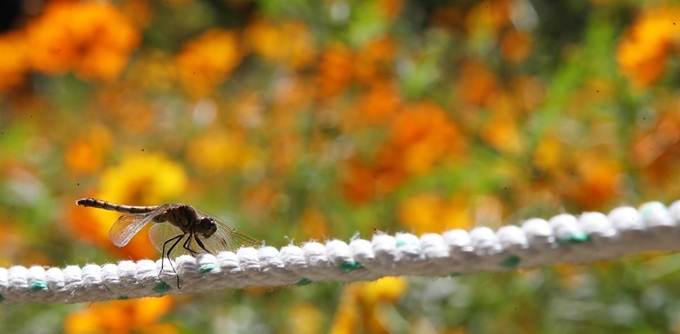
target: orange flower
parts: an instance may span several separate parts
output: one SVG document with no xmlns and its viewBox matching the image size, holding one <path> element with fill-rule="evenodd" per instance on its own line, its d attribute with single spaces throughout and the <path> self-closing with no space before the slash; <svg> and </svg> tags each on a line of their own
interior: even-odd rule
<svg viewBox="0 0 680 334">
<path fill-rule="evenodd" d="M 67 168 L 77 173 L 92 173 L 99 170 L 103 164 L 104 159 L 111 147 L 112 143 L 112 138 L 111 134 L 106 127 L 96 124 L 92 124 L 86 134 L 82 135 L 67 146 L 65 156 Z"/>
<path fill-rule="evenodd" d="M 407 107 L 394 117 L 391 127 L 391 144 L 395 146 L 401 157 L 401 163 L 408 172 L 416 174 L 421 174 L 426 172 L 440 159 L 447 153 L 460 154 L 464 151 L 464 141 L 456 125 L 442 109 L 438 104 L 426 102 Z"/>
<path fill-rule="evenodd" d="M 425 102 L 419 104 L 408 106 L 394 116 L 390 125 L 390 133 L 388 142 L 378 149 L 374 156 L 369 163 L 358 157 L 353 157 L 347 160 L 347 173 L 341 182 L 345 195 L 348 199 L 357 204 L 366 202 L 375 196 L 379 196 L 394 191 L 401 182 L 410 176 L 423 174 L 427 172 L 438 162 L 455 158 L 460 158 L 465 151 L 465 142 L 456 125 L 440 107 L 433 103 Z"/>
<path fill-rule="evenodd" d="M 357 53 L 355 67 L 355 74 L 358 81 L 367 84 L 379 84 L 392 75 L 393 69 L 393 60 L 395 52 L 396 44 L 392 38 L 386 37 L 371 41 L 366 45 Z"/>
<path fill-rule="evenodd" d="M 3 54 L 0 58 L 0 82 L 0 91 L 20 84 L 24 81 L 24 77 L 29 65 L 28 58 L 28 49 L 25 40 L 24 34 L 20 32 L 11 32 L 11 33 L 0 35 L 0 54 Z"/>
<path fill-rule="evenodd" d="M 355 128 L 355 122 L 359 122 L 367 124 L 378 124 L 387 121 L 398 112 L 401 107 L 401 98 L 398 92 L 394 89 L 385 85 L 379 85 L 359 97 L 349 121 L 353 123 L 350 128 Z"/>
<path fill-rule="evenodd" d="M 593 210 L 601 207 L 606 203 L 612 200 L 619 193 L 621 185 L 621 163 L 613 159 L 608 159 L 600 154 L 593 152 L 589 152 L 580 156 L 576 162 L 577 174 L 568 180 L 558 180 L 558 183 L 565 185 L 558 190 L 567 198 L 574 201 L 582 208 L 586 210 Z"/>
<path fill-rule="evenodd" d="M 301 156 L 303 149 L 303 144 L 298 134 L 292 131 L 288 131 L 287 133 L 279 134 L 271 137 L 269 151 L 270 156 L 268 161 L 269 163 L 269 168 L 276 173 L 282 173 L 292 167 L 297 160 L 297 158 Z"/>
<path fill-rule="evenodd" d="M 401 12 L 403 8 L 403 0 L 379 0 L 380 9 L 383 15 L 389 19 L 396 19 Z"/>
<path fill-rule="evenodd" d="M 146 92 L 151 91 L 169 92 L 175 90 L 177 79 L 176 67 L 172 60 L 171 56 L 164 52 L 153 49 L 151 50 L 145 50 L 141 51 L 132 64 L 127 76 L 126 85 L 140 89 Z M 118 97 L 114 96 L 112 98 L 122 99 L 119 93 Z M 122 111 L 123 108 L 114 108 Z"/>
<path fill-rule="evenodd" d="M 653 7 L 643 12 L 633 25 L 627 31 L 617 49 L 616 55 L 621 72 L 628 77 L 640 88 L 648 87 L 661 77 L 666 68 L 668 55 L 678 39 L 678 27 L 675 22 L 680 15 L 680 7 Z"/>
<path fill-rule="evenodd" d="M 578 279 L 582 272 L 582 266 L 578 265 L 564 263 L 560 263 L 553 266 L 555 271 L 557 272 L 558 281 L 557 281 L 560 286 L 566 289 L 572 290 L 577 288 L 583 285 L 583 281 Z"/>
<path fill-rule="evenodd" d="M 461 100 L 473 104 L 482 105 L 496 92 L 498 84 L 494 73 L 484 65 L 479 63 L 464 63 L 461 67 L 461 73 L 459 83 L 457 89 L 457 94 Z"/>
<path fill-rule="evenodd" d="M 64 324 L 64 331 L 69 334 L 84 333 L 174 333 L 179 332 L 174 324 L 164 324 L 159 322 L 160 318 L 172 310 L 174 302 L 171 296 L 158 298 L 148 298 L 97 303 L 85 306 L 68 315 Z"/>
<path fill-rule="evenodd" d="M 519 153 L 522 149 L 524 145 L 520 129 L 517 125 L 516 122 L 509 113 L 498 112 L 494 112 L 489 120 L 482 125 L 481 136 L 485 141 L 495 148 L 506 153 Z"/>
<path fill-rule="evenodd" d="M 226 79 L 240 63 L 243 55 L 237 36 L 234 32 L 217 29 L 213 29 L 204 33 L 196 39 L 185 44 L 176 59 L 179 77 L 186 91 L 193 96 L 200 97 L 208 95 L 213 91 L 214 87 Z"/>
<path fill-rule="evenodd" d="M 510 85 L 512 88 L 511 92 L 507 93 L 513 96 L 519 108 L 524 112 L 532 112 L 544 102 L 545 92 L 545 86 L 540 80 L 529 76 L 521 75 L 512 79 Z"/>
<path fill-rule="evenodd" d="M 148 27 L 151 24 L 154 17 L 154 9 L 152 3 L 148 1 L 123 1 L 120 5 L 120 9 L 122 13 L 130 19 L 137 27 L 144 28 Z"/>
<path fill-rule="evenodd" d="M 511 2 L 506 0 L 489 0 L 485 1 L 477 2 L 477 4 L 473 9 L 469 11 L 465 20 L 468 32 L 473 35 L 478 34 L 486 34 L 491 33 L 495 35 L 500 29 L 510 23 L 510 11 L 513 6 Z"/>
<path fill-rule="evenodd" d="M 680 115 L 677 111 L 680 100 L 676 99 L 667 106 L 661 107 L 663 111 L 659 112 L 658 120 L 654 126 L 648 130 L 638 135 L 630 152 L 630 161 L 633 165 L 643 168 L 644 179 L 644 183 L 650 188 L 658 189 L 662 187 L 670 193 L 676 192 L 680 187 L 677 182 L 668 182 L 669 179 L 673 179 L 673 175 L 677 175 L 678 171 L 677 166 L 678 161 L 677 152 L 680 151 Z"/>
<path fill-rule="evenodd" d="M 271 116 L 272 126 L 278 127 L 282 125 L 291 124 L 295 118 L 296 114 L 288 111 L 291 109 L 300 110 L 306 104 L 310 103 L 312 99 L 310 98 L 313 94 L 314 89 L 312 80 L 304 80 L 295 76 L 278 79 L 274 86 L 274 91 L 272 105 L 275 108 Z"/>
<path fill-rule="evenodd" d="M 454 36 L 459 35 L 463 29 L 465 10 L 462 8 L 451 6 L 437 6 L 431 16 L 431 22 L 432 26 L 445 31 Z"/>
<path fill-rule="evenodd" d="M 355 156 L 347 160 L 346 165 L 346 174 L 341 181 L 341 185 L 345 196 L 348 200 L 355 204 L 362 204 L 366 203 L 374 197 L 379 197 L 394 191 L 403 181 L 407 176 L 401 163 L 400 154 L 393 146 L 384 146 L 377 155 L 376 162 L 372 165 Z"/>
<path fill-rule="evenodd" d="M 368 202 L 372 197 L 376 195 L 376 183 L 375 178 L 378 177 L 377 172 L 373 171 L 373 168 L 357 157 L 353 157 L 345 163 L 345 175 L 342 180 L 341 184 L 344 196 L 351 202 L 355 204 L 362 204 Z"/>
<path fill-rule="evenodd" d="M 0 228 L 0 242 L 3 246 L 3 251 L 0 255 L 0 266 L 3 267 L 8 268 L 17 263 L 28 263 L 26 255 L 30 254 L 30 248 L 27 244 L 27 237 L 25 232 L 19 229 L 19 227 L 25 224 L 5 218 L 1 227 Z M 4 217 L 10 217 L 10 215 L 3 211 L 0 212 Z M 35 261 L 34 263 L 49 263 L 46 261 Z"/>
<path fill-rule="evenodd" d="M 111 80 L 116 78 L 124 68 L 132 51 L 137 47 L 139 40 L 139 33 L 115 7 L 105 2 L 51 2 L 46 7 L 43 15 L 29 26 L 28 32 L 30 47 L 29 57 L 33 68 L 47 74 L 59 74 L 72 70 L 82 79 L 98 79 Z"/>
<path fill-rule="evenodd" d="M 301 226 L 304 233 L 307 238 L 317 240 L 323 240 L 327 235 L 327 222 L 325 217 L 321 211 L 313 209 L 306 209 L 303 213 L 301 217 Z"/>
<path fill-rule="evenodd" d="M 501 53 L 504 59 L 514 62 L 520 62 L 528 57 L 531 52 L 532 42 L 531 35 L 517 30 L 512 30 L 506 33 L 501 42 Z"/>
<path fill-rule="evenodd" d="M 282 192 L 278 183 L 272 180 L 265 179 L 261 182 L 245 189 L 240 197 L 244 200 L 242 206 L 245 212 L 257 220 L 263 220 L 266 215 L 277 208 Z"/>
<path fill-rule="evenodd" d="M 319 87 L 318 88 L 317 96 L 321 98 L 326 98 L 334 96 L 340 93 L 351 83 L 354 65 L 354 56 L 351 50 L 342 44 L 335 43 L 328 47 L 323 53 L 318 69 L 317 79 Z"/>
<path fill-rule="evenodd" d="M 313 37 L 304 23 L 293 21 L 289 21 L 278 25 L 264 20 L 257 20 L 250 24 L 246 30 L 247 40 L 252 44 L 254 52 L 260 55 L 266 59 L 274 62 L 279 65 L 292 67 L 298 69 L 305 67 L 314 59 L 316 51 L 314 45 Z"/>
</svg>

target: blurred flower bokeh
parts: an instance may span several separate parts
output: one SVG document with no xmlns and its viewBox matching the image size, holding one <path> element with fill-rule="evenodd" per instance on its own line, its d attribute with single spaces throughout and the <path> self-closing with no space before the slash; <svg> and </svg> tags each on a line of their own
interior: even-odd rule
<svg viewBox="0 0 680 334">
<path fill-rule="evenodd" d="M 95 197 L 122 204 L 148 205 L 185 201 L 232 223 L 240 231 L 276 247 L 311 240 L 370 238 L 374 231 L 426 233 L 486 226 L 496 228 L 534 217 L 546 218 L 562 212 L 608 211 L 617 206 L 657 200 L 667 203 L 680 198 L 680 133 L 680 103 L 678 73 L 680 66 L 680 5 L 672 1 L 649 2 L 488 0 L 472 2 L 419 2 L 398 0 L 262 1 L 143 0 L 99 1 L 50 0 L 42 1 L 8 1 L 0 9 L 0 81 L 0 266 L 58 266 L 160 257 L 143 230 L 126 247 L 116 248 L 107 233 L 119 214 L 74 206 L 76 198 Z M 54 333 L 209 332 L 383 333 L 590 332 L 680 332 L 679 256 L 654 253 L 587 266 L 563 265 L 514 272 L 437 278 L 392 278 L 346 285 L 325 283 L 278 289 L 255 289 L 82 305 L 15 306 L 0 311 L 4 331 Z"/>
</svg>

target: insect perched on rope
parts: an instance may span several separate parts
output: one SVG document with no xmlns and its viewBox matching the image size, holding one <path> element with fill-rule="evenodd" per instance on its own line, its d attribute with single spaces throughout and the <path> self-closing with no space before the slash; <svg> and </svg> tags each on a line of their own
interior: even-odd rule
<svg viewBox="0 0 680 334">
<path fill-rule="evenodd" d="M 163 257 L 174 258 L 183 254 L 190 254 L 195 256 L 199 253 L 215 253 L 225 250 L 235 250 L 241 247 L 257 247 L 263 244 L 259 241 L 240 233 L 230 225 L 189 205 L 181 203 L 166 204 L 155 206 L 133 206 L 117 204 L 93 198 L 83 198 L 76 201 L 77 205 L 102 209 L 124 213 L 113 225 L 109 232 L 109 238 L 115 246 L 122 247 L 127 245 L 134 235 L 138 233 L 145 225 L 151 222 L 155 223 L 149 230 L 149 236 L 156 249 L 160 251 Z M 174 265 L 170 262 L 172 269 L 176 272 Z M 179 289 L 179 276 L 177 276 L 177 285 Z M 177 247 L 183 239 L 182 247 Z M 162 261 L 161 270 L 162 272 L 164 260 Z"/>
</svg>

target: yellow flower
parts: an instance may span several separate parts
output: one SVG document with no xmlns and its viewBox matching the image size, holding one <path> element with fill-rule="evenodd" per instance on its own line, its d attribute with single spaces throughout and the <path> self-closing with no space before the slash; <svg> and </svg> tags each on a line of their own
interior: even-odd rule
<svg viewBox="0 0 680 334">
<path fill-rule="evenodd" d="M 360 299 L 364 303 L 368 305 L 373 305 L 381 302 L 394 304 L 398 302 L 407 290 L 408 286 L 408 282 L 406 278 L 402 277 L 385 277 L 373 282 L 360 283 L 354 292 L 356 298 Z"/>
<path fill-rule="evenodd" d="M 320 333 L 321 323 L 323 314 L 315 306 L 305 303 L 296 303 L 289 307 L 290 308 L 289 319 L 289 325 L 290 331 L 288 332 L 301 334 L 312 333 Z"/>
<path fill-rule="evenodd" d="M 559 171 L 563 164 L 564 157 L 563 152 L 564 148 L 562 143 L 554 133 L 548 133 L 539 143 L 534 153 L 533 162 L 537 167 L 547 171 L 554 172 Z"/>
<path fill-rule="evenodd" d="M 64 324 L 64 331 L 69 334 L 88 333 L 175 333 L 179 331 L 173 324 L 163 324 L 158 322 L 161 317 L 169 312 L 173 307 L 173 300 L 171 296 L 157 298 L 150 298 L 105 302 L 88 305 L 68 315 Z"/>
<path fill-rule="evenodd" d="M 152 153 L 142 153 L 127 156 L 118 167 L 110 168 L 104 172 L 101 182 L 101 189 L 98 194 L 101 198 L 120 203 L 133 203 L 139 205 L 155 205 L 176 197 L 184 193 L 187 183 L 187 178 L 183 166 L 171 160 L 160 154 Z"/>
<path fill-rule="evenodd" d="M 126 157 L 119 166 L 110 168 L 104 171 L 101 181 L 100 190 L 92 196 L 116 203 L 136 205 L 155 205 L 162 204 L 184 193 L 187 183 L 187 177 L 182 166 L 158 154 L 148 153 L 150 154 L 137 154 Z M 72 209 L 72 228 L 77 236 L 113 250 L 117 250 L 134 259 L 153 257 L 158 253 L 147 238 L 133 238 L 127 247 L 117 248 L 112 245 L 108 238 L 108 232 L 111 226 L 121 214 L 104 210 L 87 210 L 79 207 Z M 148 227 L 137 234 L 146 236 Z"/>
<path fill-rule="evenodd" d="M 208 132 L 189 143 L 186 154 L 189 161 L 205 173 L 212 174 L 220 172 L 224 172 L 226 168 L 232 168 L 239 165 L 245 152 L 243 150 L 241 136 L 219 132 Z"/>
<path fill-rule="evenodd" d="M 381 310 L 383 304 L 394 304 L 398 302 L 405 293 L 408 287 L 408 282 L 406 278 L 402 277 L 386 277 L 373 282 L 366 282 L 354 283 L 347 286 L 343 293 L 343 297 L 337 310 L 329 333 L 355 333 L 359 332 L 382 333 L 388 333 L 390 328 L 386 328 L 387 321 Z"/>
<path fill-rule="evenodd" d="M 187 92 L 193 96 L 200 97 L 208 95 L 213 91 L 214 87 L 226 79 L 240 63 L 243 55 L 237 36 L 234 32 L 217 29 L 213 29 L 204 33 L 196 39 L 185 44 L 177 56 L 176 61 L 179 78 Z"/>
<path fill-rule="evenodd" d="M 43 15 L 29 26 L 28 32 L 30 47 L 30 59 L 33 68 L 47 74 L 59 74 L 72 70 L 80 77 L 84 79 L 101 79 L 108 80 L 115 79 L 123 69 L 127 62 L 130 54 L 137 47 L 140 38 L 139 33 L 113 5 L 105 2 L 52 2 L 45 7 Z"/>
<path fill-rule="evenodd" d="M 445 201 L 444 197 L 431 193 L 424 193 L 410 197 L 400 203 L 398 208 L 397 215 L 400 222 L 405 226 L 413 230 L 415 234 L 432 233 L 436 233 L 455 228 L 469 229 L 472 225 L 472 218 L 467 210 L 468 204 L 463 196 L 455 197 L 449 201 Z"/>
<path fill-rule="evenodd" d="M 250 147 L 245 143 L 242 135 L 234 132 L 218 131 L 208 131 L 190 142 L 186 152 L 188 161 L 202 172 L 209 175 L 223 173 L 230 169 L 245 169 L 256 166 L 258 161 L 256 148 Z"/>
</svg>

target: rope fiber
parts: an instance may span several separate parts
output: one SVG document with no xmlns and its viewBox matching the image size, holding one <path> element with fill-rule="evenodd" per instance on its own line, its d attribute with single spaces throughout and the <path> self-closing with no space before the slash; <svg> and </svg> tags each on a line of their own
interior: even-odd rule
<svg viewBox="0 0 680 334">
<path fill-rule="evenodd" d="M 186 254 L 174 260 L 175 273 L 165 258 L 158 260 L 122 261 L 117 264 L 74 266 L 45 268 L 41 266 L 0 268 L 0 303 L 73 303 L 161 296 L 169 294 L 185 294 L 206 290 L 239 289 L 251 286 L 280 286 L 305 285 L 315 282 L 341 282 L 368 281 L 387 276 L 415 276 L 438 277 L 487 271 L 500 271 L 566 262 L 581 263 L 614 258 L 649 250 L 680 251 L 680 200 L 667 207 L 659 202 L 646 203 L 638 209 L 631 207 L 618 207 L 607 215 L 596 212 L 587 212 L 577 216 L 561 214 L 547 220 L 535 218 L 524 221 L 520 226 L 504 226 L 496 231 L 486 227 L 478 227 L 468 231 L 458 229 L 439 234 L 425 234 L 419 237 L 406 233 L 398 233 L 394 236 L 377 232 L 370 241 L 357 238 L 347 243 L 340 240 L 330 240 L 325 243 L 309 242 L 300 246 L 290 245 L 278 249 L 267 246 L 256 249 L 251 247 L 239 249 L 236 253 L 200 254 L 195 258 Z M 181 285 L 178 289 L 177 274 Z"/>
</svg>

